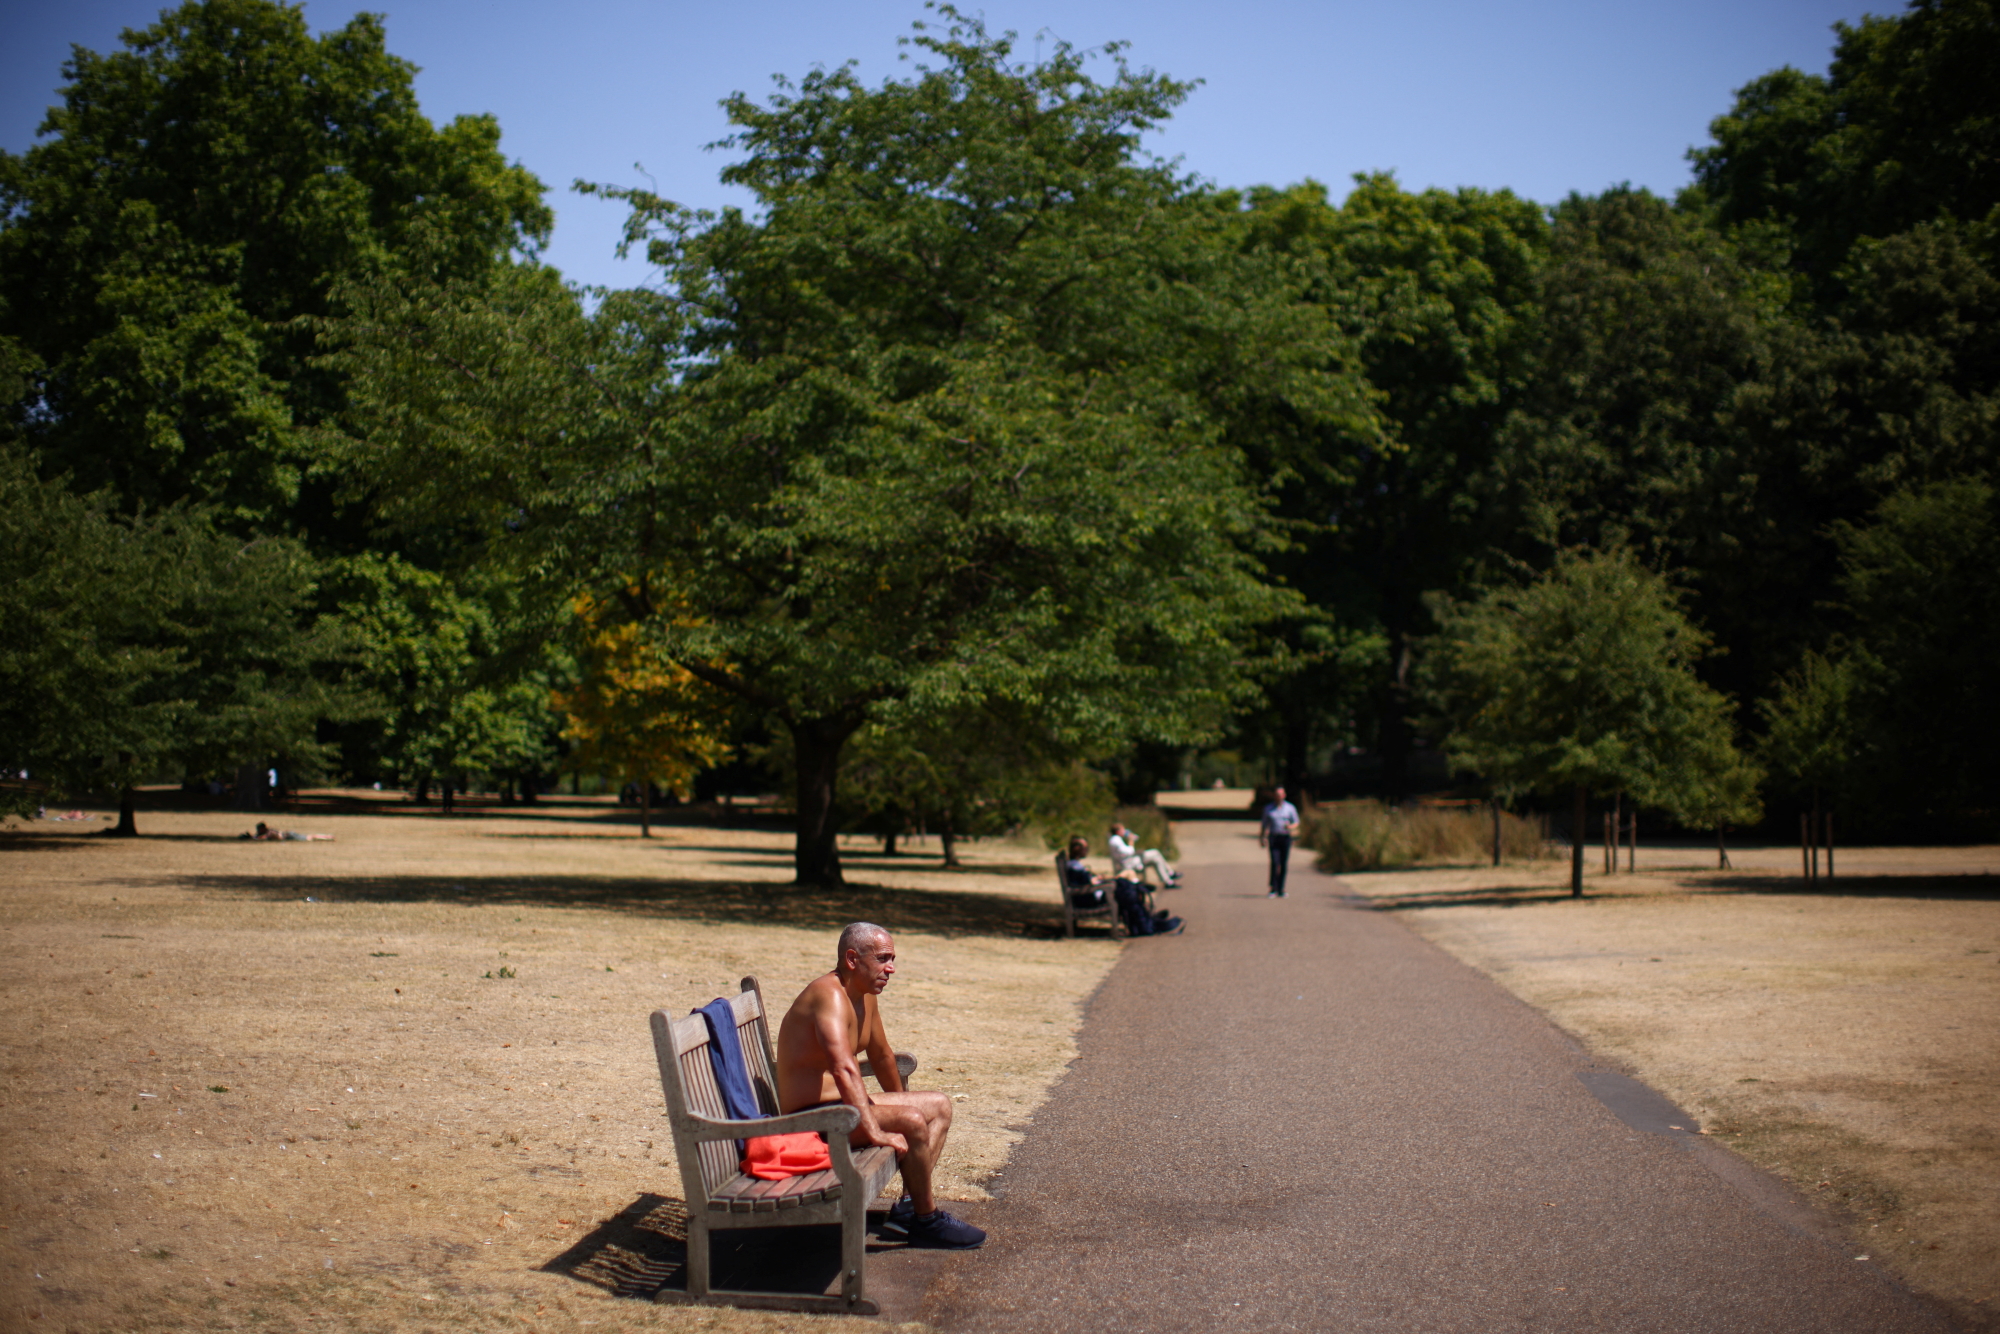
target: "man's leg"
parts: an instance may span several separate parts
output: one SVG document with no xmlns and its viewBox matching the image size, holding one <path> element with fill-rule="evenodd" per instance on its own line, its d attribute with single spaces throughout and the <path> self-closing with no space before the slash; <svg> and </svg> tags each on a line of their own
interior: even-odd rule
<svg viewBox="0 0 2000 1334">
<path fill-rule="evenodd" d="M 1151 868 L 1158 877 L 1163 888 L 1173 888 L 1177 880 L 1177 876 L 1162 854 L 1156 849 L 1147 849 L 1141 854 L 1142 866 Z"/>
<path fill-rule="evenodd" d="M 1289 853 L 1292 841 L 1289 836 L 1274 834 L 1269 837 L 1270 875 L 1270 892 L 1281 897 L 1285 895 Z"/>
<path fill-rule="evenodd" d="M 910 1151 L 898 1162 L 916 1214 L 928 1214 L 936 1209 L 932 1178 L 952 1121 L 952 1102 L 948 1095 L 935 1091 L 879 1093 L 873 1095 L 877 1122 L 883 1129 L 906 1136 Z"/>
</svg>

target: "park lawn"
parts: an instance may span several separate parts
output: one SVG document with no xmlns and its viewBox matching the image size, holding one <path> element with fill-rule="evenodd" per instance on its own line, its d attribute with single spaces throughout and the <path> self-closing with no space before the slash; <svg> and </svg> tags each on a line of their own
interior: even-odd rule
<svg viewBox="0 0 2000 1334">
<path fill-rule="evenodd" d="M 1839 1219 L 1861 1254 L 1942 1300 L 1975 1329 L 2000 1323 L 2000 942 L 2000 847 L 1840 850 L 1837 878 L 1807 893 L 1796 847 L 1732 851 L 1733 872 L 1718 871 L 1713 849 L 1640 849 L 1637 874 L 1602 875 L 1601 850 L 1590 848 L 1585 899 L 1568 898 L 1566 862 L 1343 874 L 1341 882 L 1535 1006 L 1597 1054 L 1621 1063 L 1697 1117 L 1705 1131 L 1784 1179 Z"/>
<path fill-rule="evenodd" d="M 337 842 L 242 843 L 240 814 L 141 812 L 142 840 L 97 839 L 46 822 L 0 834 L 0 992 L 9 1022 L 0 1043 L 0 1326 L 10 1329 L 737 1330 L 880 1325 L 621 1300 L 658 1284 L 649 1228 L 672 1233 L 680 1192 L 646 1018 L 658 1006 L 683 1012 L 757 975 L 775 1008 L 829 965 L 838 926 L 864 916 L 896 931 L 901 969 L 884 1000 L 893 1039 L 923 1059 L 917 1082 L 960 1099 L 939 1187 L 946 1198 L 974 1199 L 1072 1054 L 1082 1003 L 1117 957 L 1112 941 L 1042 939 L 1022 929 L 1055 916 L 1046 858 L 1038 848 L 969 844 L 964 871 L 942 872 L 934 854 L 883 859 L 856 840 L 846 894 L 791 892 L 787 835 L 742 828 L 666 827 L 642 842 L 627 813 L 583 806 L 528 815 L 293 815 L 278 823 L 337 835 Z"/>
</svg>

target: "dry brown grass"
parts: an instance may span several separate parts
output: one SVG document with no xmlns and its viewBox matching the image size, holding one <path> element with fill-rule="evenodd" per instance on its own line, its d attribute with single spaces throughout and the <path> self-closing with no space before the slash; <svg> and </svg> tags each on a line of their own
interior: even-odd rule
<svg viewBox="0 0 2000 1334">
<path fill-rule="evenodd" d="M 1343 882 L 1542 1010 L 1594 1050 L 1620 1061 L 1700 1118 L 1706 1130 L 1832 1209 L 1869 1256 L 1948 1302 L 1971 1327 L 1992 1328 L 2000 1301 L 2000 1135 L 1994 1116 L 2000 1090 L 2000 848 L 1847 850 L 1839 855 L 1842 878 L 1805 893 L 1795 848 L 1732 853 L 1737 872 L 1715 872 L 1713 851 L 1642 850 L 1639 875 L 1591 876 L 1585 900 L 1569 900 L 1561 869 L 1467 868 L 1347 875 Z"/>
<path fill-rule="evenodd" d="M 1052 917 L 1055 898 L 1041 851 L 971 844 L 963 872 L 941 872 L 933 859 L 875 857 L 857 840 L 847 894 L 794 894 L 783 835 L 676 827 L 649 841 L 587 812 L 536 818 L 292 817 L 284 824 L 336 833 L 336 843 L 241 843 L 242 816 L 143 814 L 139 842 L 68 835 L 0 836 L 0 991 L 10 1023 L 0 1045 L 0 1327 L 11 1329 L 828 1329 L 828 1320 L 617 1300 L 658 1281 L 647 1247 L 674 1224 L 678 1186 L 645 1019 L 654 1007 L 691 1008 L 756 973 L 777 1005 L 826 967 L 838 925 L 863 916 L 895 929 L 903 967 L 885 1002 L 895 1041 L 924 1058 L 918 1082 L 961 1099 L 940 1185 L 949 1198 L 975 1198 L 1072 1052 L 1080 1004 L 1116 957 L 1110 941 L 1031 939 L 1021 923 Z"/>
</svg>

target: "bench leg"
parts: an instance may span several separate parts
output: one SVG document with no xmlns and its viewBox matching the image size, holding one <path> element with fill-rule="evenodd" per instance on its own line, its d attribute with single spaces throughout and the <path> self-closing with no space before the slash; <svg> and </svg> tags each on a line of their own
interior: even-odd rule
<svg viewBox="0 0 2000 1334">
<path fill-rule="evenodd" d="M 842 1263 L 841 1290 L 843 1298 L 852 1309 L 864 1304 L 863 1268 L 865 1260 L 867 1211 L 865 1201 L 857 1200 L 850 1204 L 842 1223 Z"/>
<path fill-rule="evenodd" d="M 690 1298 L 706 1297 L 710 1293 L 711 1275 L 711 1235 L 707 1222 L 690 1212 L 687 1231 L 686 1292 Z"/>
</svg>

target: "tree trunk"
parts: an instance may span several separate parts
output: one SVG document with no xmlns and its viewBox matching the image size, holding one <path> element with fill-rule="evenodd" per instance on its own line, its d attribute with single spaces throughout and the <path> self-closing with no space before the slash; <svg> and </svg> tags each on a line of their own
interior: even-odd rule
<svg viewBox="0 0 2000 1334">
<path fill-rule="evenodd" d="M 1811 838 L 1812 881 L 1816 882 L 1819 877 L 1819 853 L 1821 830 L 1820 805 L 1820 791 L 1816 784 L 1812 790 L 1812 815 L 1809 827 Z"/>
<path fill-rule="evenodd" d="M 1833 818 L 1830 811 L 1823 816 L 1823 830 L 1826 850 L 1827 868 L 1826 876 L 1830 879 L 1835 877 L 1834 862 L 1834 843 Z"/>
<path fill-rule="evenodd" d="M 456 787 L 455 780 L 447 778 L 442 781 L 441 788 L 441 814 L 448 816 L 454 812 L 454 800 Z"/>
<path fill-rule="evenodd" d="M 120 789 L 120 806 L 118 822 L 111 832 L 114 836 L 137 837 L 135 814 L 135 790 L 129 783 Z"/>
<path fill-rule="evenodd" d="M 236 771 L 235 790 L 235 809 L 254 812 L 265 810 L 263 795 L 265 784 L 263 765 L 240 765 Z"/>
<path fill-rule="evenodd" d="M 650 838 L 651 788 L 650 774 L 642 774 L 639 781 L 639 794 L 642 838 Z"/>
<path fill-rule="evenodd" d="M 1731 864 L 1726 849 L 1724 838 L 1724 829 L 1719 823 L 1716 832 L 1717 836 L 1718 858 L 1718 870 L 1725 870 L 1731 869 Z"/>
<path fill-rule="evenodd" d="M 1284 779 L 1289 792 L 1297 797 L 1298 802 L 1303 803 L 1307 800 L 1309 757 L 1310 723 L 1301 706 L 1285 721 L 1285 747 Z M 1151 803 L 1150 793 L 1147 804 Z"/>
<path fill-rule="evenodd" d="M 1497 868 L 1502 864 L 1502 817 L 1500 805 L 1497 798 L 1490 803 L 1492 830 L 1492 865 Z"/>
<path fill-rule="evenodd" d="M 1407 637 L 1398 631 L 1391 631 L 1392 676 L 1386 685 L 1384 705 L 1378 732 L 1378 743 L 1383 764 L 1382 777 L 1385 798 L 1394 804 L 1405 796 L 1410 785 L 1409 763 L 1415 737 L 1406 717 L 1409 710 L 1409 679 L 1411 664 L 1411 648 Z"/>
<path fill-rule="evenodd" d="M 946 867 L 956 867 L 961 865 L 956 849 L 957 837 L 948 816 L 942 824 L 939 831 L 943 860 L 942 864 Z"/>
<path fill-rule="evenodd" d="M 428 804 L 430 794 L 431 778 L 427 775 L 419 778 L 413 799 L 416 804 Z"/>
<path fill-rule="evenodd" d="M 1572 897 L 1581 897 L 1583 890 L 1583 878 L 1584 843 L 1587 836 L 1587 790 L 1580 784 L 1575 787 L 1573 801 L 1571 883 Z"/>
<path fill-rule="evenodd" d="M 894 829 L 889 829 L 882 834 L 883 845 L 882 856 L 889 857 L 898 855 L 897 850 L 898 835 Z"/>
<path fill-rule="evenodd" d="M 837 841 L 839 823 L 836 805 L 836 785 L 840 754 L 845 742 L 860 724 L 841 719 L 816 719 L 790 724 L 795 750 L 796 792 L 795 884 L 835 889 L 844 885 Z"/>
</svg>

